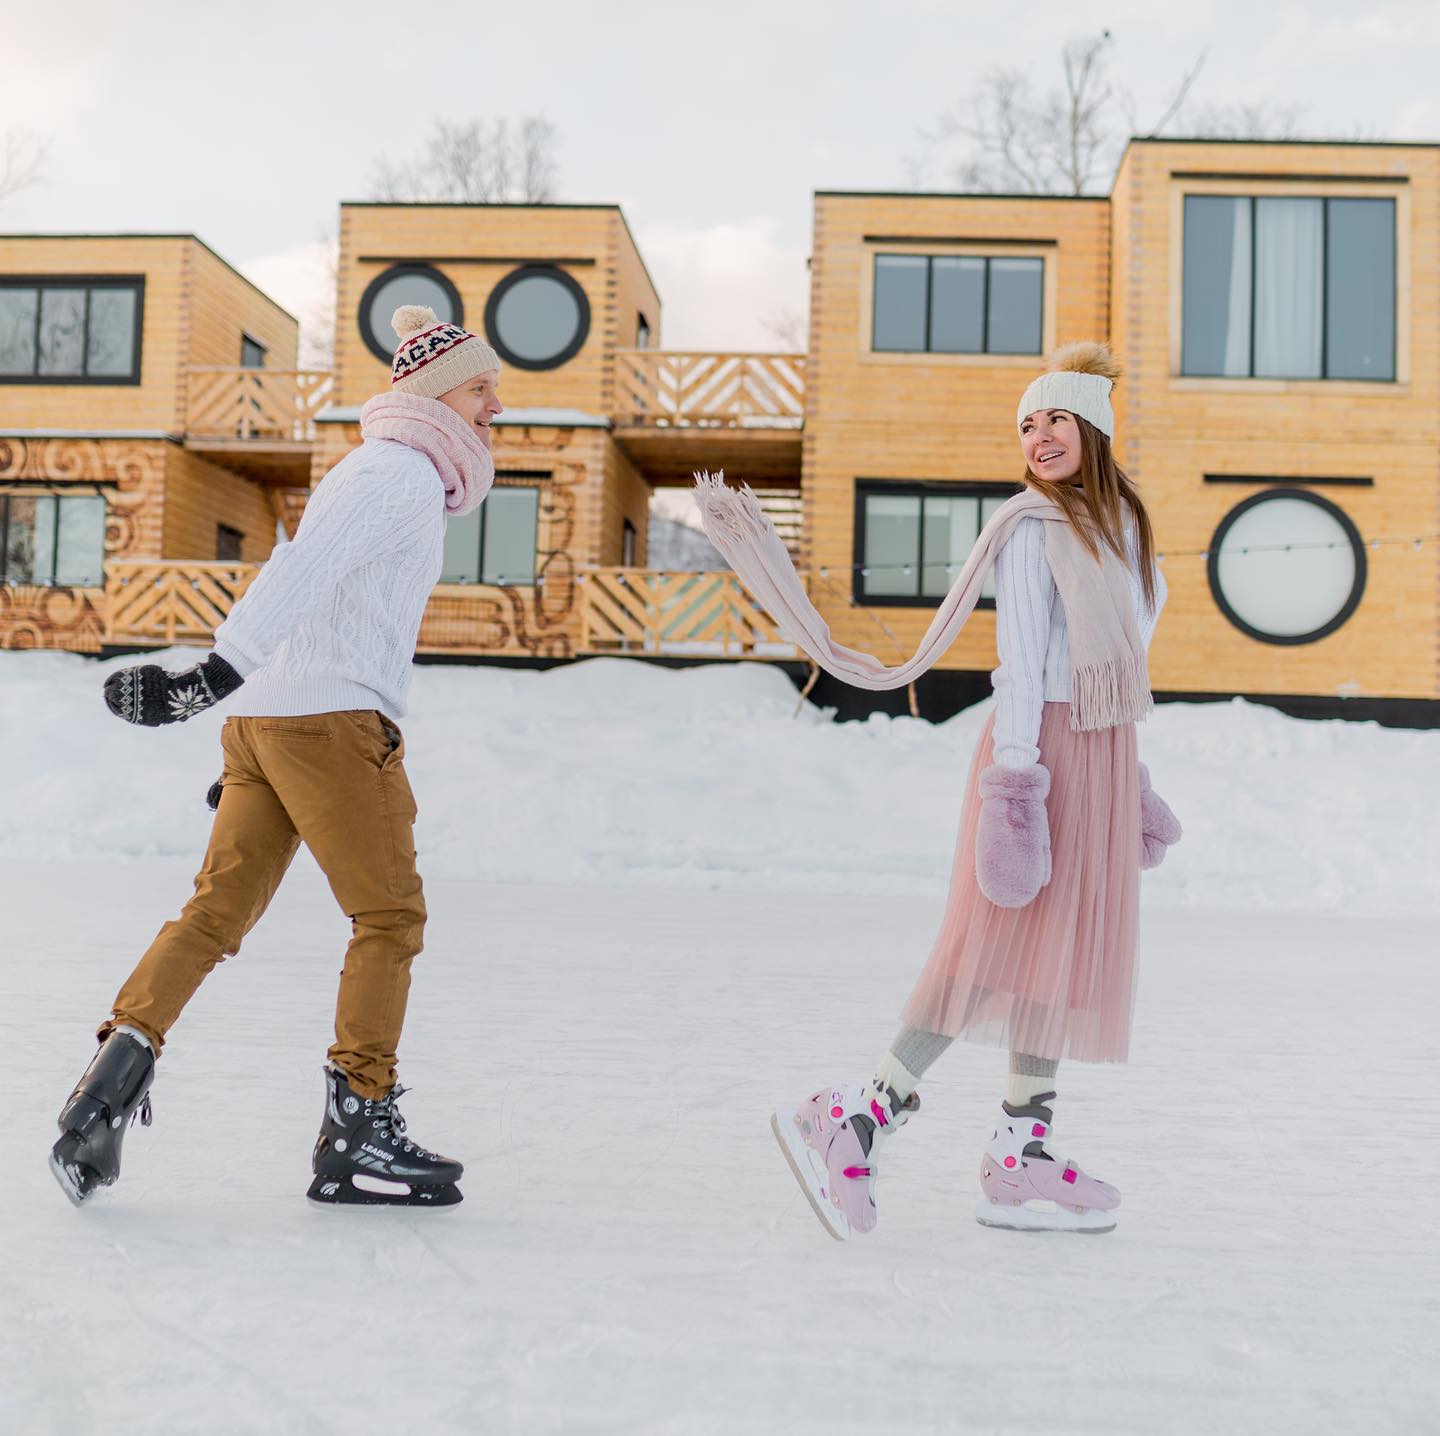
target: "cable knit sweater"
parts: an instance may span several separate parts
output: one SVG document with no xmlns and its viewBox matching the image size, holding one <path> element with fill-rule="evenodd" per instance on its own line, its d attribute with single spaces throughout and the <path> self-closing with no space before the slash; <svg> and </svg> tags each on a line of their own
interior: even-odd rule
<svg viewBox="0 0 1440 1436">
<path fill-rule="evenodd" d="M 403 716 L 419 628 L 428 597 L 442 571 L 446 494 L 438 469 L 422 452 L 393 440 L 368 439 L 332 469 L 311 495 L 294 540 L 277 548 L 216 634 L 215 652 L 247 679 L 225 708 L 234 716 L 292 716 L 374 708 L 396 720 Z"/>
<path fill-rule="evenodd" d="M 994 732 L 994 762 L 1006 768 L 1020 768 L 1039 761 L 1038 739 L 1044 702 L 1069 702 L 1071 697 L 1071 656 L 1064 612 L 1045 554 L 1044 521 L 1024 517 L 1000 552 L 994 565 L 999 665 L 991 676 L 998 704 Z M 1154 614 L 1147 609 L 1140 580 L 1134 528 L 1127 528 L 1126 542 L 1136 620 L 1147 651 L 1167 592 L 1163 574 L 1157 569 L 1157 600 Z"/>
</svg>

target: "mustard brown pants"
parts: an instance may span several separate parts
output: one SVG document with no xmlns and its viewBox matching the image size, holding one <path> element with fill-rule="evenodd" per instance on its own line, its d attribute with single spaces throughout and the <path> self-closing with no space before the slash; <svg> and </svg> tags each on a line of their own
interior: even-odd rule
<svg viewBox="0 0 1440 1436">
<path fill-rule="evenodd" d="M 375 711 L 349 711 L 297 717 L 233 717 L 223 726 L 223 788 L 209 844 L 192 896 L 176 920 L 165 924 L 121 990 L 101 1035 L 122 1024 L 138 1029 L 160 1050 L 166 1035 L 207 974 L 226 956 L 238 953 L 242 941 L 266 909 L 301 842 L 306 843 L 353 927 L 341 977 L 330 1060 L 347 1074 L 353 1089 L 366 1098 L 383 1096 L 396 1081 L 396 1052 L 406 1009 L 412 958 L 420 952 L 426 913 L 412 835 L 417 808 L 403 767 L 404 741 L 395 725 Z"/>
</svg>

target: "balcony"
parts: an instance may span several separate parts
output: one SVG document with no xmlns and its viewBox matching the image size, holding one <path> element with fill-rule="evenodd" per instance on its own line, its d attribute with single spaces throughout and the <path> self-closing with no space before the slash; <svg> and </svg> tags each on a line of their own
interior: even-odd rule
<svg viewBox="0 0 1440 1436">
<path fill-rule="evenodd" d="M 707 351 L 617 350 L 615 354 L 615 402 L 611 418 L 616 439 L 653 484 L 688 484 L 696 468 L 727 468 L 757 487 L 799 487 L 807 357 L 797 353 L 750 353 Z"/>
<path fill-rule="evenodd" d="M 579 574 L 574 607 L 546 619 L 559 642 L 546 648 L 548 656 L 578 657 L 598 655 L 669 656 L 711 659 L 792 659 L 798 655 L 731 572 L 664 572 L 636 569 L 588 569 Z M 103 643 L 128 648 L 206 644 L 258 573 L 258 565 L 172 561 L 130 562 L 107 562 L 105 590 L 92 596 L 103 617 Z M 536 610 L 538 594 L 532 589 L 448 585 L 435 591 L 421 634 L 421 651 L 480 656 L 518 652 L 516 631 L 542 630 Z M 90 646 L 98 646 L 98 630 Z"/>
<path fill-rule="evenodd" d="M 263 369 L 220 366 L 194 366 L 186 370 L 185 447 L 222 466 L 261 481 L 308 486 L 317 414 L 328 402 L 334 380 L 328 371 Z"/>
</svg>

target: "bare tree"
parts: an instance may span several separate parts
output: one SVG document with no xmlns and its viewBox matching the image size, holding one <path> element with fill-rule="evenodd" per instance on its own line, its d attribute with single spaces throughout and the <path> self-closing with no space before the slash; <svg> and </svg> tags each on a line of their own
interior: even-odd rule
<svg viewBox="0 0 1440 1436">
<path fill-rule="evenodd" d="M 327 228 L 320 234 L 318 243 L 321 247 L 314 262 L 312 272 L 317 278 L 316 295 L 301 317 L 300 350 L 299 361 L 302 368 L 328 370 L 333 367 L 336 324 L 336 298 L 338 286 L 338 243 L 333 230 Z"/>
<path fill-rule="evenodd" d="M 770 314 L 761 320 L 762 326 L 772 338 L 789 352 L 805 352 L 808 346 L 807 322 L 804 314 L 800 309 L 784 308 Z"/>
<path fill-rule="evenodd" d="M 380 155 L 373 164 L 370 181 L 371 198 L 390 201 L 543 202 L 554 198 L 556 128 L 542 116 L 529 116 L 516 123 L 504 117 L 453 124 L 437 119 L 417 156 L 397 162 Z"/>
<path fill-rule="evenodd" d="M 1093 37 L 1072 41 L 1062 51 L 1060 83 L 1045 93 L 1036 93 L 1031 73 L 994 67 L 983 76 L 975 93 L 922 134 L 922 150 L 907 160 L 911 181 L 917 188 L 933 154 L 960 145 L 962 158 L 950 165 L 950 176 L 960 187 L 980 193 L 1091 194 L 1111 176 L 1129 135 L 1157 137 L 1167 132 L 1183 132 L 1187 138 L 1296 138 L 1300 110 L 1264 102 L 1193 107 L 1189 97 L 1207 59 L 1203 52 L 1173 84 L 1158 119 L 1146 125 L 1139 120 L 1133 95 L 1112 77 L 1109 30 Z"/>
<path fill-rule="evenodd" d="M 31 133 L 16 129 L 0 136 L 0 204 L 40 180 L 48 149 L 46 143 Z"/>
</svg>

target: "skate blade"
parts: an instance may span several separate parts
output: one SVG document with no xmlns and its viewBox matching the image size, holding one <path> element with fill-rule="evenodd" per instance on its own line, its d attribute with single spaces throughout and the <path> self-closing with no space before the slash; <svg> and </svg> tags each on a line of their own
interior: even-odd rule
<svg viewBox="0 0 1440 1436">
<path fill-rule="evenodd" d="M 71 1203 L 77 1208 L 83 1207 L 91 1200 L 102 1185 L 98 1180 L 87 1180 L 85 1175 L 90 1169 L 74 1163 L 64 1161 L 57 1152 L 52 1150 L 48 1162 L 52 1175 Z"/>
<path fill-rule="evenodd" d="M 975 1217 L 979 1224 L 993 1228 L 1023 1231 L 1101 1234 L 1115 1230 L 1117 1220 L 1113 1211 L 1090 1207 L 1085 1213 L 1076 1213 L 1054 1203 L 1046 1203 L 1043 1207 L 1033 1203 L 1010 1205 L 995 1202 L 983 1195 L 976 1204 Z"/>
<path fill-rule="evenodd" d="M 365 1185 L 358 1185 L 352 1177 L 335 1178 L 316 1176 L 307 1191 L 307 1200 L 316 1208 L 351 1207 L 397 1207 L 440 1210 L 455 1207 L 463 1201 L 463 1195 L 456 1185 L 422 1186 L 376 1178 L 365 1178 Z"/>
<path fill-rule="evenodd" d="M 792 1136 L 793 1122 L 783 1121 L 779 1111 L 772 1113 L 771 1124 L 772 1131 L 791 1171 L 817 1218 L 828 1233 L 837 1241 L 847 1241 L 850 1233 L 848 1221 L 842 1212 L 832 1210 L 827 1202 L 821 1198 L 813 1180 L 808 1154 L 809 1150 L 798 1136 Z"/>
</svg>

